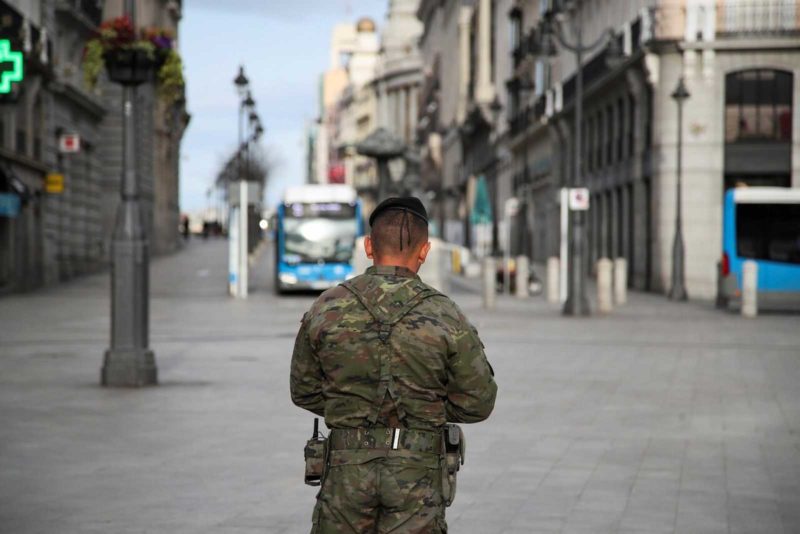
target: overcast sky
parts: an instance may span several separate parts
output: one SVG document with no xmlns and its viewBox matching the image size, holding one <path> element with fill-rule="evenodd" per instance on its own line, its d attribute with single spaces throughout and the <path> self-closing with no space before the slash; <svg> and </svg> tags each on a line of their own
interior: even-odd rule
<svg viewBox="0 0 800 534">
<path fill-rule="evenodd" d="M 278 162 L 267 193 L 268 203 L 275 203 L 286 184 L 301 183 L 305 177 L 305 153 L 304 136 L 306 125 L 317 113 L 318 77 L 328 66 L 331 29 L 337 22 L 356 21 L 360 16 L 370 16 L 383 25 L 388 0 L 188 0 L 185 4 L 180 30 L 180 43 L 187 81 L 187 102 L 192 118 L 182 146 L 181 177 L 181 211 L 196 211 L 207 206 L 206 192 L 213 183 L 221 163 L 236 147 L 238 98 L 232 81 L 240 64 L 244 65 L 266 133 L 261 142 Z"/>
</svg>

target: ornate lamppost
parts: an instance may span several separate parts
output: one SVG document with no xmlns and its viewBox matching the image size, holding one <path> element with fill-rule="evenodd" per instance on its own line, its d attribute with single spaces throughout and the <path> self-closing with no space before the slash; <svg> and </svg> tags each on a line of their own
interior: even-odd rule
<svg viewBox="0 0 800 534">
<path fill-rule="evenodd" d="M 158 64 L 145 54 L 135 50 L 124 50 L 105 58 L 110 81 L 123 85 L 122 111 L 123 121 L 123 139 L 121 195 L 112 241 L 111 300 L 111 344 L 105 353 L 101 376 L 101 385 L 114 387 L 137 387 L 157 384 L 157 370 L 154 353 L 149 347 L 149 247 L 146 226 L 143 222 L 136 163 L 136 86 L 154 79 Z M 125 11 L 135 28 L 136 13 L 135 0 L 125 0 Z"/>
<path fill-rule="evenodd" d="M 669 300 L 684 301 L 688 299 L 685 283 L 685 255 L 682 225 L 682 140 L 683 118 L 683 104 L 691 96 L 685 85 L 683 76 L 681 76 L 675 89 L 671 95 L 677 105 L 677 150 L 676 173 L 676 201 L 675 232 L 673 245 L 671 279 L 671 285 L 668 295 Z"/>
<path fill-rule="evenodd" d="M 255 103 L 249 91 L 249 80 L 245 75 L 243 66 L 240 66 L 239 71 L 233 82 L 240 99 L 238 114 L 238 137 L 237 168 L 239 191 L 239 202 L 238 221 L 232 221 L 230 226 L 237 225 L 235 240 L 231 235 L 230 242 L 229 267 L 229 293 L 239 298 L 247 298 L 249 281 L 248 272 L 247 228 L 248 224 L 248 196 L 247 183 L 242 162 L 244 143 L 244 120 L 246 114 L 254 109 Z"/>
<path fill-rule="evenodd" d="M 588 44 L 584 42 L 580 0 L 565 0 L 560 9 L 548 11 L 544 16 L 539 27 L 530 42 L 530 51 L 535 55 L 546 57 L 556 55 L 555 39 L 560 47 L 573 53 L 576 67 L 575 80 L 575 102 L 573 148 L 574 160 L 574 169 L 571 186 L 575 188 L 584 186 L 582 167 L 583 75 L 583 59 L 584 55 L 602 46 L 610 45 L 606 55 L 606 61 L 611 67 L 616 66 L 621 59 L 622 55 L 612 29 L 608 30 L 595 41 Z M 585 316 L 591 314 L 586 291 L 586 266 L 585 259 L 586 245 L 585 232 L 586 216 L 583 210 L 569 210 L 569 240 L 567 296 L 562 312 L 566 316 Z M 568 20 L 573 41 L 569 41 L 563 26 Z"/>
</svg>

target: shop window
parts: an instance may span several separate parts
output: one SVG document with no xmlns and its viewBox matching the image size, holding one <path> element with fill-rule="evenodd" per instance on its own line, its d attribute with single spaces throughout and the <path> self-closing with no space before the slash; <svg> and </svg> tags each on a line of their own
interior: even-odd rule
<svg viewBox="0 0 800 534">
<path fill-rule="evenodd" d="M 725 139 L 727 143 L 746 142 L 790 142 L 792 137 L 792 90 L 793 82 L 792 73 L 768 69 L 755 69 L 730 73 L 726 77 L 725 114 Z"/>
</svg>

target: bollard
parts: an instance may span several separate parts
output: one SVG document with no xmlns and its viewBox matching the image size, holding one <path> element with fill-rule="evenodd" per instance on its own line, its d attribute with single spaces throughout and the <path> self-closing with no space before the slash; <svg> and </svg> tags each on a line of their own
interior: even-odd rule
<svg viewBox="0 0 800 534">
<path fill-rule="evenodd" d="M 614 263 L 614 301 L 616 305 L 621 305 L 626 303 L 627 299 L 627 260 L 624 258 L 617 258 Z"/>
<path fill-rule="evenodd" d="M 483 268 L 482 278 L 483 282 L 482 286 L 483 292 L 483 307 L 486 309 L 492 309 L 495 307 L 496 293 L 496 270 L 494 257 L 485 257 L 482 264 Z"/>
<path fill-rule="evenodd" d="M 547 301 L 550 303 L 560 303 L 560 282 L 559 284 L 560 261 L 558 257 L 549 257 L 547 263 Z"/>
<path fill-rule="evenodd" d="M 742 273 L 742 296 L 741 313 L 743 317 L 752 318 L 756 317 L 758 313 L 757 295 L 758 283 L 758 266 L 755 261 L 750 260 L 743 262 Z"/>
<path fill-rule="evenodd" d="M 516 257 L 515 287 L 515 293 L 518 298 L 527 298 L 529 295 L 529 261 L 528 257 L 524 255 L 521 255 Z"/>
<path fill-rule="evenodd" d="M 607 258 L 603 258 L 597 261 L 597 280 L 598 302 L 598 310 L 602 313 L 607 313 L 611 312 L 613 308 L 612 293 L 612 278 L 613 262 Z"/>
</svg>

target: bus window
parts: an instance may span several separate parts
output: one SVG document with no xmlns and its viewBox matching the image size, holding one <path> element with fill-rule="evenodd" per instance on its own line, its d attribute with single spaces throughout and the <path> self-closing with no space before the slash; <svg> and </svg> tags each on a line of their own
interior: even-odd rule
<svg viewBox="0 0 800 534">
<path fill-rule="evenodd" d="M 739 257 L 753 259 L 787 263 L 800 264 L 800 204 L 765 204 L 741 203 L 736 205 L 737 252 Z"/>
</svg>

